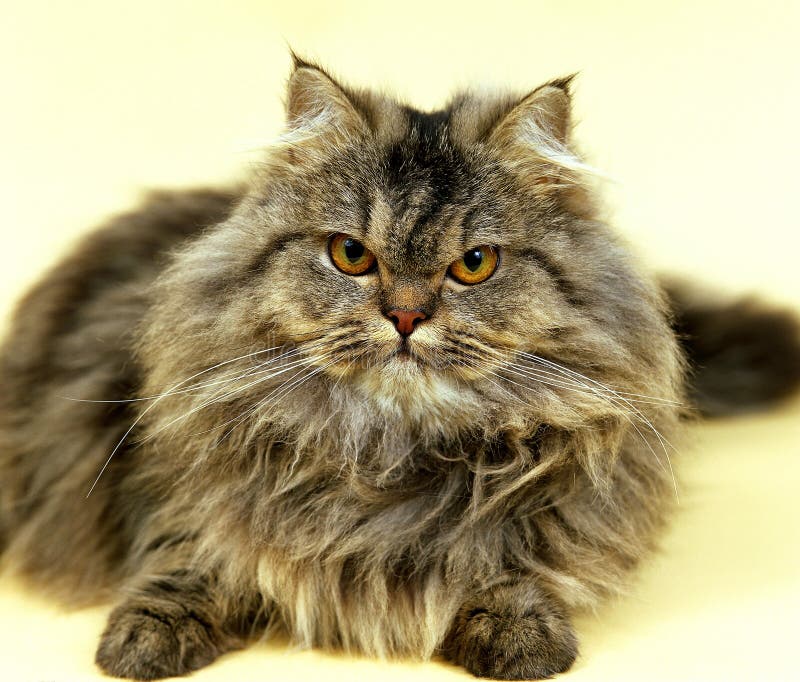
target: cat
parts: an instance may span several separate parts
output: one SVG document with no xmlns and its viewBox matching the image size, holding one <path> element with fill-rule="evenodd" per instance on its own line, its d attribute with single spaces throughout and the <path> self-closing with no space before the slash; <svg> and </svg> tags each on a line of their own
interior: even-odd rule
<svg viewBox="0 0 800 682">
<path fill-rule="evenodd" d="M 672 460 L 686 423 L 696 413 L 722 414 L 759 407 L 789 395 L 800 382 L 800 332 L 792 314 L 750 301 L 717 304 L 683 285 L 666 290 L 641 268 L 598 216 L 597 182 L 570 144 L 570 78 L 556 79 L 522 96 L 457 95 L 442 111 L 423 113 L 384 95 L 345 87 L 320 67 L 296 57 L 287 92 L 287 127 L 247 187 L 152 193 L 144 205 L 92 233 L 21 300 L 0 352 L 0 543 L 5 561 L 34 585 L 72 605 L 116 601 L 95 656 L 100 669 L 115 676 L 146 680 L 186 674 L 274 629 L 285 629 L 299 645 L 338 648 L 380 657 L 447 658 L 479 676 L 507 679 L 545 678 L 570 668 L 578 651 L 571 615 L 622 589 L 633 568 L 653 549 L 676 498 Z"/>
</svg>

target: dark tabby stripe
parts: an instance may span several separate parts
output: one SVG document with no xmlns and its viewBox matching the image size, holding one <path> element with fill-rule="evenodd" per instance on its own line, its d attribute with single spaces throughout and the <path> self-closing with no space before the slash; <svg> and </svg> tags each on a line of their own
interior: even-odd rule
<svg viewBox="0 0 800 682">
<path fill-rule="evenodd" d="M 255 255 L 246 269 L 246 273 L 245 280 L 262 273 L 268 268 L 271 260 L 278 252 L 285 250 L 289 244 L 302 239 L 308 236 L 306 232 L 297 231 L 281 235 L 275 239 L 271 241 L 257 253 Z"/>
<path fill-rule="evenodd" d="M 558 290 L 563 294 L 566 301 L 572 305 L 578 307 L 582 307 L 586 305 L 586 301 L 581 295 L 573 281 L 569 278 L 559 264 L 554 261 L 546 252 L 534 247 L 530 247 L 518 253 L 522 258 L 534 261 L 539 267 L 547 273 L 554 282 Z"/>
</svg>

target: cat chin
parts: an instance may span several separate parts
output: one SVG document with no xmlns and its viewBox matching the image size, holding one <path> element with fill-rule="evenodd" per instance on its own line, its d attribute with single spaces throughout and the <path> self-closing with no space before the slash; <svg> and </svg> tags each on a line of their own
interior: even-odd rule
<svg viewBox="0 0 800 682">
<path fill-rule="evenodd" d="M 419 422 L 435 419 L 452 418 L 455 414 L 466 415 L 480 408 L 477 396 L 463 383 L 447 372 L 422 364 L 406 356 L 396 356 L 387 360 L 383 366 L 370 368 L 357 374 L 354 378 L 354 383 L 360 394 L 383 413 Z"/>
</svg>

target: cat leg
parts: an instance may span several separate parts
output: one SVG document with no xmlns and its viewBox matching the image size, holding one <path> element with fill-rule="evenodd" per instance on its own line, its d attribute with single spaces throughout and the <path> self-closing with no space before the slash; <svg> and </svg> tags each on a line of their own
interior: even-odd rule
<svg viewBox="0 0 800 682">
<path fill-rule="evenodd" d="M 558 602 L 529 581 L 497 585 L 480 592 L 461 607 L 443 645 L 443 652 L 447 658 L 464 667 L 476 676 L 497 679 L 522 680 L 547 678 L 571 668 L 577 654 L 577 643 L 574 631 L 565 610 Z"/>
<path fill-rule="evenodd" d="M 142 680 L 149 680 L 182 675 L 207 665 L 223 653 L 245 646 L 250 632 L 254 631 L 265 618 L 256 601 L 244 608 L 225 599 L 213 576 L 202 576 L 186 570 L 172 570 L 143 580 L 130 592 L 126 600 L 114 609 L 110 616 L 96 653 L 96 663 L 105 672 L 114 676 Z"/>
</svg>

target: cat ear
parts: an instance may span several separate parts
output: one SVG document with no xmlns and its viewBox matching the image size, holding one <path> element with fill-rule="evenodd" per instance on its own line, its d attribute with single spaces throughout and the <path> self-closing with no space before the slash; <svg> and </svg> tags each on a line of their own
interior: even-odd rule
<svg viewBox="0 0 800 682">
<path fill-rule="evenodd" d="M 571 119 L 571 102 L 569 86 L 574 76 L 548 82 L 533 91 L 519 102 L 498 122 L 494 126 L 490 134 L 490 141 L 498 145 L 512 145 L 519 142 L 525 143 L 532 134 L 538 137 L 545 137 L 560 145 L 567 145 L 569 136 Z"/>
<path fill-rule="evenodd" d="M 314 132 L 322 136 L 350 136 L 362 134 L 367 131 L 366 121 L 344 89 L 322 69 L 293 55 L 294 61 L 294 70 L 288 82 L 286 103 L 287 123 L 290 131 L 301 131 Z"/>
<path fill-rule="evenodd" d="M 571 102 L 569 86 L 574 76 L 551 81 L 539 87 L 510 108 L 493 126 L 486 137 L 488 144 L 496 149 L 502 157 L 530 175 L 533 183 L 550 187 L 560 186 L 569 180 L 569 176 L 584 165 L 569 148 L 571 124 Z"/>
</svg>

